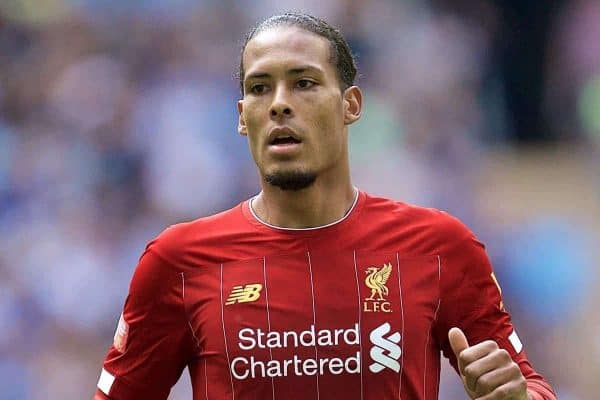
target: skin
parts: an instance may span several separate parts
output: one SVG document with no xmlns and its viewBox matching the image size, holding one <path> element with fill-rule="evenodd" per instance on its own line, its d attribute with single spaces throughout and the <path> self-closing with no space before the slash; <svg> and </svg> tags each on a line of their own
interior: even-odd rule
<svg viewBox="0 0 600 400">
<path fill-rule="evenodd" d="M 348 126 L 360 118 L 362 103 L 362 93 L 356 85 L 341 91 L 336 69 L 330 61 L 330 48 L 327 40 L 311 32 L 295 27 L 277 27 L 260 33 L 248 43 L 243 56 L 245 73 L 244 80 L 244 97 L 238 102 L 239 120 L 239 132 L 246 137 L 261 178 L 262 191 L 253 203 L 253 209 L 262 220 L 277 226 L 296 228 L 321 226 L 335 221 L 343 217 L 354 201 L 355 191 L 351 183 L 348 155 Z M 316 173 L 317 179 L 310 187 L 296 191 L 284 191 L 265 182 L 265 175 L 284 171 L 300 171 Z M 291 154 L 279 154 L 269 149 L 268 133 L 275 127 L 288 127 L 303 140 L 298 150 Z"/>
<path fill-rule="evenodd" d="M 292 228 L 302 228 L 320 226 L 336 221 L 344 216 L 354 201 L 355 191 L 351 183 L 348 154 L 348 126 L 360 119 L 362 104 L 362 92 L 356 85 L 341 91 L 335 67 L 331 64 L 329 42 L 320 36 L 296 27 L 276 27 L 260 33 L 248 43 L 243 55 L 244 71 L 244 97 L 238 103 L 240 134 L 247 137 L 250 149 L 261 177 L 262 190 L 253 203 L 253 209 L 260 219 L 273 225 Z M 466 390 L 471 399 L 484 400 L 529 400 L 525 378 L 508 353 L 491 340 L 470 346 L 463 332 L 458 328 L 452 328 L 449 333 L 450 343 L 458 361 L 459 371 Z M 297 191 L 286 191 L 265 182 L 265 175 L 284 171 L 314 172 L 318 178 L 311 186 Z M 276 127 L 290 128 L 303 142 L 294 151 L 282 153 L 273 150 L 269 145 L 269 133 Z"/>
<path fill-rule="evenodd" d="M 532 400 L 533 398 L 527 391 L 526 380 L 518 366 L 512 359 L 507 351 L 500 348 L 496 342 L 489 340 L 470 346 L 464 333 L 456 327 L 449 330 L 449 341 L 458 362 L 458 369 L 466 391 L 471 399 L 482 400 Z"/>
</svg>

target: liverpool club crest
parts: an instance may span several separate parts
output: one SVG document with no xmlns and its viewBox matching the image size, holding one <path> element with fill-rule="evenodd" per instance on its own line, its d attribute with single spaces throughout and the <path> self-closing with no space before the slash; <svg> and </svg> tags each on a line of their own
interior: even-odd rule
<svg viewBox="0 0 600 400">
<path fill-rule="evenodd" d="M 392 267 L 391 263 L 385 263 L 382 267 L 378 268 L 374 266 L 368 267 L 365 271 L 367 275 L 365 279 L 365 284 L 371 291 L 370 297 L 365 298 L 363 304 L 363 312 L 391 312 L 391 305 L 387 298 L 389 291 L 386 285 L 392 271 Z"/>
</svg>

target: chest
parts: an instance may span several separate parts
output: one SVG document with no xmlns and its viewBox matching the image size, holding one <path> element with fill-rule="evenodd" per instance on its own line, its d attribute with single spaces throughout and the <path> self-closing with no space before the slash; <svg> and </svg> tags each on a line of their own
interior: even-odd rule
<svg viewBox="0 0 600 400">
<path fill-rule="evenodd" d="M 429 341 L 430 330 L 439 302 L 439 260 L 437 256 L 407 256 L 391 251 L 352 251 L 322 251 L 272 255 L 250 260 L 238 261 L 204 267 L 184 277 L 184 299 L 189 320 L 203 356 L 225 357 L 234 374 L 245 377 L 251 357 L 256 362 L 268 362 L 272 360 L 293 360 L 287 367 L 279 366 L 272 374 L 294 373 L 293 368 L 302 371 L 303 365 L 294 365 L 294 355 L 302 360 L 313 359 L 307 368 L 316 370 L 316 374 L 346 374 L 356 370 L 398 373 L 403 362 L 412 356 L 423 358 L 424 341 Z M 379 358 L 372 352 L 372 348 L 382 348 L 382 354 Z M 321 359 L 334 360 L 333 364 L 319 365 Z M 266 365 L 258 372 L 268 375 Z M 357 361 L 348 361 L 352 357 L 358 357 Z M 233 365 L 231 360 L 241 360 Z"/>
</svg>

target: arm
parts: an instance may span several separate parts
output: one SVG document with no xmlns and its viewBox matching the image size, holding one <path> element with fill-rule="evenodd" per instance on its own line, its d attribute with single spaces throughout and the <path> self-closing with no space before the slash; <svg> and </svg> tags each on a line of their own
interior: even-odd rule
<svg viewBox="0 0 600 400">
<path fill-rule="evenodd" d="M 133 276 L 121 319 L 113 343 L 106 356 L 94 400 L 121 400 L 136 399 L 163 400 L 167 398 L 172 386 L 176 383 L 194 350 L 194 346 L 183 306 L 181 276 L 156 251 L 157 242 L 151 242 L 142 256 Z"/>
<path fill-rule="evenodd" d="M 436 326 L 436 335 L 444 353 L 463 380 L 467 392 L 472 399 L 485 400 L 499 399 L 536 400 L 555 400 L 556 397 L 548 383 L 532 368 L 513 327 L 510 316 L 504 308 L 499 288 L 492 274 L 492 268 L 483 246 L 467 229 L 460 225 L 461 237 L 442 258 L 441 304 L 439 317 Z M 453 327 L 461 328 L 451 331 Z"/>
<path fill-rule="evenodd" d="M 507 351 L 499 347 L 497 343 L 491 340 L 486 341 L 470 346 L 462 330 L 456 327 L 451 329 L 448 335 L 451 346 L 457 360 L 459 373 L 466 391 L 471 399 L 486 400 L 500 400 L 504 399 L 525 400 L 534 400 L 555 399 L 552 392 L 547 390 L 543 385 L 539 387 L 535 385 L 529 390 L 530 382 L 527 381 L 518 365 L 514 362 Z"/>
</svg>

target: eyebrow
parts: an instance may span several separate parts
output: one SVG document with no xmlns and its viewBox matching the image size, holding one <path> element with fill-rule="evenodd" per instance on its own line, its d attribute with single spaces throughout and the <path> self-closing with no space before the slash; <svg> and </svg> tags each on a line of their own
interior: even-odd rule
<svg viewBox="0 0 600 400">
<path fill-rule="evenodd" d="M 297 67 L 292 68 L 286 71 L 286 74 L 291 75 L 296 75 L 301 74 L 308 71 L 316 72 L 322 75 L 322 70 L 317 67 L 309 65 L 302 65 Z M 269 73 L 263 72 L 256 72 L 246 75 L 245 80 L 254 79 L 260 79 L 272 77 Z"/>
</svg>

